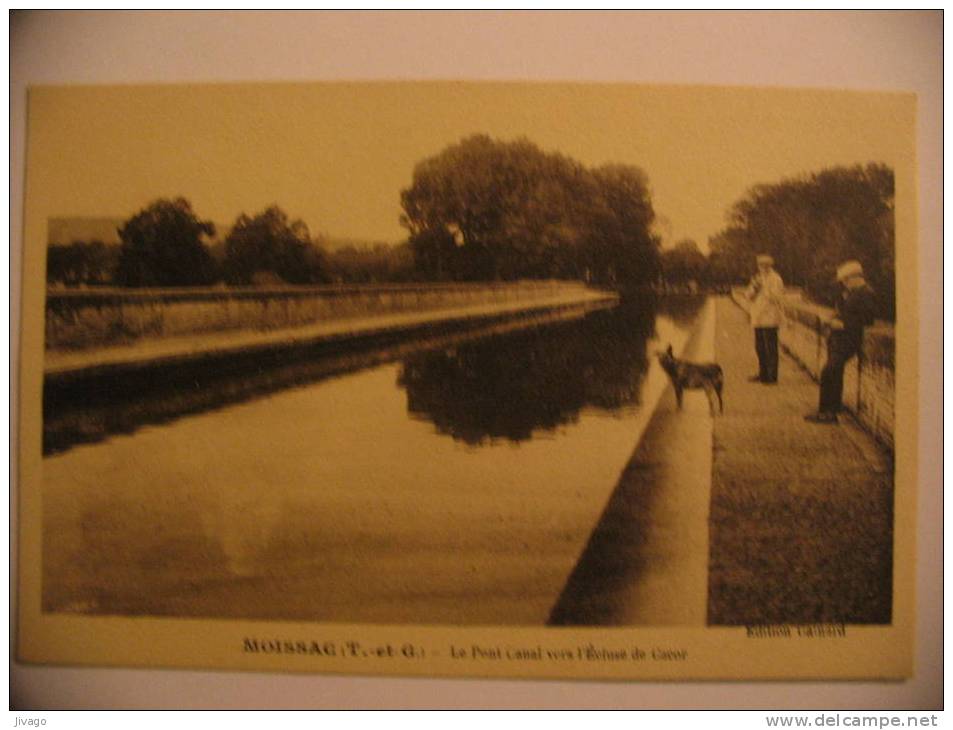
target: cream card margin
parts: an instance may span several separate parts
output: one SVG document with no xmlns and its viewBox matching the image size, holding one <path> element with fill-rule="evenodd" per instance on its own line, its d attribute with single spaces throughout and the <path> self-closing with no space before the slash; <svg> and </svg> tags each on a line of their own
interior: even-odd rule
<svg viewBox="0 0 953 730">
<path fill-rule="evenodd" d="M 937 218 L 936 214 L 937 208 L 933 198 L 937 192 L 937 185 L 938 181 L 935 177 L 931 179 L 928 175 L 925 187 L 930 198 L 931 202 L 927 204 L 928 210 L 930 214 L 930 223 L 935 223 Z M 913 271 L 907 270 L 904 274 L 904 281 L 906 281 L 906 287 L 912 286 L 915 291 L 918 286 L 918 283 L 915 270 Z M 924 332 L 928 332 L 932 336 L 934 332 L 938 331 L 936 318 L 925 319 L 925 325 Z M 914 383 L 907 383 L 903 390 L 915 395 L 916 388 Z M 936 243 L 936 237 L 931 228 L 930 234 L 927 240 L 921 242 L 921 244 L 931 243 Z M 936 301 L 936 297 L 938 296 L 938 292 L 931 292 L 923 296 L 928 301 Z M 901 239 L 900 227 L 901 228 L 900 212 L 898 210 L 898 246 Z M 905 296 L 901 293 L 906 288 L 898 282 L 898 295 L 901 299 Z M 909 219 L 907 224 L 916 229 L 915 215 Z M 19 464 L 21 473 L 30 465 L 26 461 Z M 938 455 L 938 452 L 935 448 L 936 441 L 931 441 L 933 455 Z M 930 261 L 935 263 L 936 259 L 936 255 L 931 250 L 930 257 Z M 938 382 L 938 378 L 931 376 L 929 381 L 932 383 Z M 925 571 L 922 562 L 918 570 L 921 574 Z M 778 29 L 779 33 L 784 33 L 783 22 Z M 915 433 L 915 429 L 911 429 L 909 432 L 904 429 L 903 433 L 910 433 L 911 435 Z M 17 182 L 16 172 L 14 169 L 14 186 Z M 13 219 L 15 225 L 18 216 L 14 212 Z M 929 544 L 933 545 L 937 544 L 937 540 L 931 540 Z M 725 23 L 731 22 L 729 18 L 724 18 Z M 823 22 L 824 18 L 817 18 L 819 23 Z M 931 117 L 929 129 L 933 129 Z M 18 199 L 14 190 L 14 202 Z M 17 238 L 15 228 L 14 233 L 14 242 Z M 930 560 L 929 556 L 923 556 L 925 560 Z M 933 282 L 937 280 L 930 277 L 929 281 Z M 936 149 L 934 144 L 932 152 L 935 153 Z M 911 505 L 910 514 L 911 518 L 913 510 Z M 16 255 L 14 255 L 14 264 L 17 260 Z M 14 164 L 17 161 L 15 153 L 14 158 Z M 934 558 L 932 567 L 936 567 Z M 911 335 L 905 335 L 908 337 L 915 340 Z M 14 305 L 14 314 L 17 308 Z M 913 425 L 913 421 L 911 418 L 910 424 Z M 921 130 L 923 125 L 921 121 Z M 14 295 L 16 294 L 16 290 L 14 290 Z M 34 383 L 34 392 L 36 392 Z M 901 395 L 898 391 L 898 397 Z M 900 515 L 898 515 L 898 520 L 900 519 Z M 936 592 L 931 595 L 935 596 Z M 921 202 L 921 206 L 925 205 Z M 908 422 L 904 422 L 905 426 Z M 913 536 L 909 539 L 913 540 Z M 935 317 L 935 314 L 930 316 Z M 935 102 L 935 99 L 931 100 Z M 938 575 L 938 570 L 936 574 Z M 898 480 L 899 483 L 899 475 Z M 912 603 L 911 608 L 912 611 Z"/>
</svg>

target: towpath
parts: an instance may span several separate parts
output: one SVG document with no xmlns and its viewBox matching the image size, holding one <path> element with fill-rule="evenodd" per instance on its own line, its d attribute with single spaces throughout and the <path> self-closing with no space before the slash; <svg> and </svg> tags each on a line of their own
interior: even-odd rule
<svg viewBox="0 0 953 730">
<path fill-rule="evenodd" d="M 890 623 L 891 613 L 893 494 L 893 465 L 885 453 L 846 415 L 837 426 L 806 423 L 802 416 L 817 408 L 818 385 L 789 358 L 782 358 L 779 383 L 775 387 L 746 381 L 758 368 L 746 314 L 728 299 L 718 301 L 715 350 L 726 374 L 727 407 L 724 416 L 714 420 L 708 613 L 710 624 L 803 623 L 807 622 Z"/>
</svg>

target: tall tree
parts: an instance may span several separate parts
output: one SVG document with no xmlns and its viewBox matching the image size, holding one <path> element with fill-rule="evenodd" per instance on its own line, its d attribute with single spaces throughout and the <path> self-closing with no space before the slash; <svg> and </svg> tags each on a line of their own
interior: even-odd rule
<svg viewBox="0 0 953 730">
<path fill-rule="evenodd" d="M 655 216 L 649 194 L 647 177 L 644 172 L 633 166 L 614 164 L 600 167 L 593 171 L 593 178 L 596 184 L 595 204 L 597 211 L 589 220 L 590 237 L 585 248 L 589 255 L 589 268 L 593 279 L 600 283 L 619 283 L 636 286 L 649 284 L 658 277 L 660 240 L 650 232 Z"/>
<path fill-rule="evenodd" d="M 511 142 L 496 141 L 485 135 L 472 136 L 417 164 L 411 186 L 402 192 L 403 224 L 408 228 L 417 266 L 426 277 L 442 279 L 505 279 L 563 277 L 585 278 L 606 283 L 645 283 L 653 279 L 657 258 L 657 243 L 648 232 L 653 216 L 644 173 L 632 167 L 610 166 L 593 171 L 563 155 L 546 153 L 524 138 Z"/>
<path fill-rule="evenodd" d="M 326 260 L 323 252 L 312 240 L 306 224 L 300 220 L 290 220 L 287 214 L 277 206 L 271 206 L 255 216 L 240 215 L 225 240 L 224 275 L 227 283 L 244 285 L 264 281 L 277 281 L 296 284 L 318 283 L 328 281 Z"/>
<path fill-rule="evenodd" d="M 204 239 L 214 235 L 215 229 L 213 222 L 199 219 L 186 199 L 180 197 L 173 200 L 163 199 L 157 200 L 129 219 L 119 230 L 121 245 L 116 274 L 117 283 L 123 286 L 138 287 L 205 285 L 215 280 L 215 268 Z"/>
</svg>

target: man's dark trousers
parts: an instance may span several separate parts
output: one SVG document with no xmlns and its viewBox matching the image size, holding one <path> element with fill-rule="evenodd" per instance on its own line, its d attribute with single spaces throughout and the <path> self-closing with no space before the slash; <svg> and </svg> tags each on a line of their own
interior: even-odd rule
<svg viewBox="0 0 953 730">
<path fill-rule="evenodd" d="M 835 414 L 839 412 L 842 405 L 843 383 L 844 370 L 847 363 L 852 357 L 859 354 L 860 348 L 860 343 L 857 338 L 846 337 L 844 333 L 834 332 L 828 342 L 828 355 L 827 362 L 821 373 L 820 382 L 820 393 L 819 412 L 827 414 Z"/>
<path fill-rule="evenodd" d="M 759 378 L 761 382 L 770 383 L 778 382 L 778 327 L 756 327 L 755 331 L 755 347 L 759 362 Z"/>
</svg>

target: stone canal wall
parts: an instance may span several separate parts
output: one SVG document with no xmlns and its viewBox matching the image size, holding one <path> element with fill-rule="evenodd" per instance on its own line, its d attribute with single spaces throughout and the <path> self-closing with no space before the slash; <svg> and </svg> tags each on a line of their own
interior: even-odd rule
<svg viewBox="0 0 953 730">
<path fill-rule="evenodd" d="M 845 370 L 843 401 L 845 407 L 855 414 L 859 422 L 887 447 L 893 448 L 895 388 L 895 341 L 894 328 L 890 325 L 879 321 L 866 330 L 862 357 L 851 361 Z M 804 300 L 800 295 L 787 296 L 784 308 L 785 320 L 779 332 L 779 340 L 784 350 L 817 380 L 826 361 L 826 342 L 824 328 L 833 315 L 833 310 Z M 748 303 L 740 289 L 734 289 L 731 296 L 739 306 L 747 311 Z"/>
<path fill-rule="evenodd" d="M 142 340 L 241 330 L 271 331 L 304 326 L 321 322 L 477 305 L 529 302 L 586 293 L 586 287 L 580 283 L 553 280 L 470 284 L 466 283 L 434 284 L 340 285 L 306 287 L 288 286 L 264 288 L 205 288 L 134 290 L 118 289 L 52 290 L 47 293 L 45 336 L 46 349 L 50 351 L 96 348 Z"/>
</svg>

